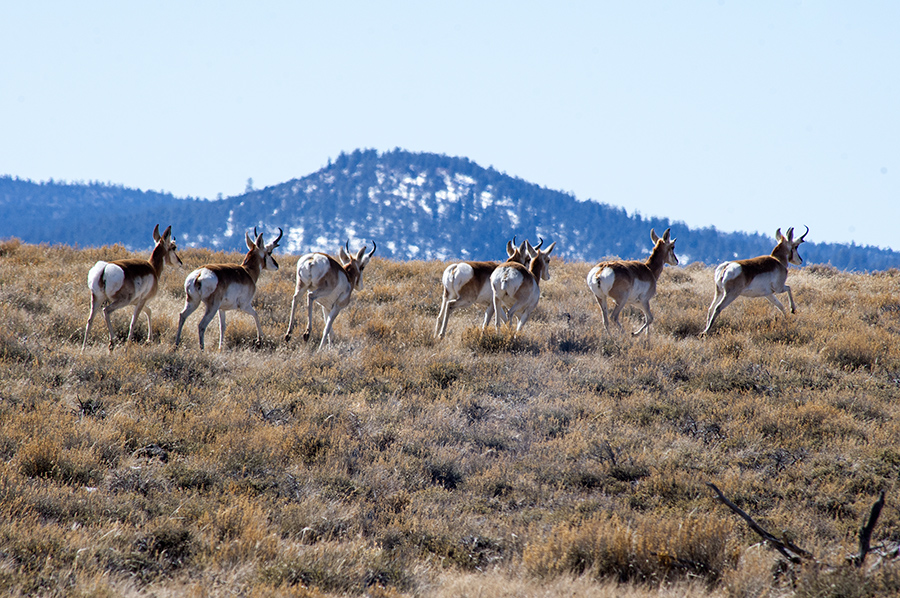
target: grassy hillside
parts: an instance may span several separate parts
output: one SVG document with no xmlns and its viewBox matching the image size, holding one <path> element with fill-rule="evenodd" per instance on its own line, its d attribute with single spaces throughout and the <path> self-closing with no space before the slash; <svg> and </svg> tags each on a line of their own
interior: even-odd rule
<svg viewBox="0 0 900 598">
<path fill-rule="evenodd" d="M 262 273 L 256 303 L 266 336 L 262 349 L 251 348 L 256 333 L 251 317 L 230 312 L 226 351 L 217 351 L 217 324 L 209 327 L 206 354 L 197 351 L 197 311 L 188 322 L 183 347 L 171 350 L 185 275 L 209 261 L 239 261 L 242 256 L 183 251 L 184 270 L 167 269 L 154 302 L 154 341 L 106 349 L 103 319 L 97 319 L 86 353 L 79 353 L 88 309 L 87 271 L 95 261 L 131 255 L 119 246 L 91 250 L 0 244 L 0 592 L 11 595 L 374 596 L 678 596 L 709 593 L 722 596 L 889 596 L 900 592 L 900 565 L 871 556 L 861 571 L 845 564 L 857 547 L 857 531 L 881 489 L 889 497 L 872 542 L 885 550 L 900 541 L 897 477 L 900 464 L 900 273 L 848 274 L 815 265 L 790 273 L 799 313 L 784 319 L 765 300 L 740 299 L 725 311 L 709 338 L 698 338 L 712 293 L 710 268 L 667 268 L 660 282 L 651 344 L 603 334 L 600 313 L 583 280 L 591 264 L 553 261 L 540 305 L 518 339 L 492 332 L 482 338 L 475 326 L 482 314 L 469 309 L 451 318 L 448 337 L 438 344 L 431 337 L 439 306 L 442 263 L 374 260 L 365 273 L 365 287 L 335 323 L 336 347 L 316 354 L 298 338 L 283 344 L 297 258 L 280 257 L 281 271 Z M 712 482 L 771 532 L 786 531 L 817 560 L 789 567 L 716 498 L 705 483 Z M 116 335 L 124 340 L 131 312 L 122 309 L 113 316 Z M 322 333 L 321 311 L 316 309 L 313 341 Z M 140 320 L 138 340 L 146 339 L 146 319 Z M 625 326 L 635 326 L 638 315 L 629 311 Z"/>
</svg>

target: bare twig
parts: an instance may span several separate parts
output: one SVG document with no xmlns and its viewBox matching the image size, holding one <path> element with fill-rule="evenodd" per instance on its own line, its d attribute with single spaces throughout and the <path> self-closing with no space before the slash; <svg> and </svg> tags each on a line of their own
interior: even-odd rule
<svg viewBox="0 0 900 598">
<path fill-rule="evenodd" d="M 732 502 L 712 483 L 706 483 L 718 496 L 719 500 L 747 522 L 750 528 L 792 563 L 798 563 L 802 561 L 800 557 L 811 558 L 811 554 L 797 546 L 791 540 L 782 541 L 764 529 L 749 515 Z"/>
<path fill-rule="evenodd" d="M 885 491 L 882 490 L 879 497 L 873 505 L 870 512 L 868 520 L 864 526 L 860 529 L 859 536 L 859 544 L 860 548 L 859 553 L 853 560 L 856 567 L 861 567 L 867 555 L 870 551 L 871 536 L 885 502 Z"/>
</svg>

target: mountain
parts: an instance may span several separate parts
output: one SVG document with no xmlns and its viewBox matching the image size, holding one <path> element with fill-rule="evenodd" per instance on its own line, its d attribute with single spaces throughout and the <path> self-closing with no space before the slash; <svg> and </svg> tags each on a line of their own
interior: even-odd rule
<svg viewBox="0 0 900 598">
<path fill-rule="evenodd" d="M 365 149 L 343 154 L 320 170 L 305 177 L 220 200 L 180 199 L 164 193 L 146 192 L 103 184 L 37 183 L 6 177 L 0 178 L 0 238 L 15 237 L 30 243 L 60 243 L 95 247 L 118 242 L 134 249 L 149 248 L 152 224 L 171 225 L 180 245 L 243 251 L 243 232 L 257 227 L 269 235 L 282 228 L 285 234 L 281 244 L 284 252 L 296 254 L 312 251 L 335 252 L 347 239 L 353 249 L 373 240 L 379 245 L 377 255 L 397 259 L 496 259 L 504 256 L 505 242 L 510 238 L 557 241 L 556 254 L 567 259 L 593 261 L 606 257 L 642 258 L 651 250 L 650 228 L 660 233 L 671 226 L 682 263 L 697 261 L 714 264 L 724 260 L 770 253 L 775 236 L 722 232 L 712 228 L 691 229 L 683 223 L 628 214 L 624 209 L 593 201 L 580 201 L 568 193 L 547 189 L 461 158 L 396 149 L 385 153 Z M 880 270 L 900 266 L 900 253 L 869 246 L 808 242 L 801 253 L 807 263 L 822 263 L 849 270 Z"/>
</svg>

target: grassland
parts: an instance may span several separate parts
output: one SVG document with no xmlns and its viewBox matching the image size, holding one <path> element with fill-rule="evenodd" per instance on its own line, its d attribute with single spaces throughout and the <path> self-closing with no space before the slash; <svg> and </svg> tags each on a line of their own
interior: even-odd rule
<svg viewBox="0 0 900 598">
<path fill-rule="evenodd" d="M 872 540 L 880 550 L 900 542 L 897 477 L 900 459 L 900 271 L 853 275 L 817 265 L 791 271 L 798 313 L 785 319 L 763 300 L 740 299 L 725 311 L 708 339 L 698 337 L 712 293 L 710 267 L 666 268 L 654 303 L 653 343 L 603 334 L 600 313 L 583 280 L 591 264 L 553 260 L 540 304 L 521 335 L 479 334 L 475 310 L 453 315 L 445 341 L 433 341 L 443 263 L 372 260 L 362 289 L 335 323 L 336 347 L 315 353 L 322 313 L 315 312 L 313 341 L 283 343 L 297 257 L 279 256 L 279 272 L 262 272 L 256 302 L 266 339 L 257 350 L 252 318 L 230 312 L 226 351 L 217 352 L 216 325 L 209 327 L 206 353 L 197 351 L 197 313 L 188 322 L 182 348 L 172 351 L 185 274 L 205 262 L 241 260 L 241 256 L 183 250 L 184 270 L 167 269 L 153 305 L 155 336 L 148 345 L 145 318 L 137 328 L 138 342 L 126 346 L 129 310 L 112 317 L 119 344 L 111 354 L 99 319 L 84 354 L 79 349 L 90 302 L 85 277 L 94 261 L 132 255 L 121 247 L 83 250 L 6 242 L 0 244 L 0 593 L 15 596 L 686 596 L 887 596 L 900 594 L 900 564 L 871 556 L 862 570 L 847 565 L 860 526 L 881 489 L 889 498 Z M 705 484 L 710 481 L 769 530 L 788 533 L 816 559 L 790 567 L 719 502 Z M 640 314 L 627 311 L 626 325 L 635 326 Z"/>
</svg>

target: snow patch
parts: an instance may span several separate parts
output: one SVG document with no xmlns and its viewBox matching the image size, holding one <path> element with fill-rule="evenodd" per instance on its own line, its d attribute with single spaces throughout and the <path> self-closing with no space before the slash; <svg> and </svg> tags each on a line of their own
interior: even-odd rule
<svg viewBox="0 0 900 598">
<path fill-rule="evenodd" d="M 287 242 L 285 245 L 286 252 L 290 254 L 302 253 L 306 251 L 303 246 L 304 229 L 301 225 L 297 227 L 290 227 L 286 233 Z"/>
<path fill-rule="evenodd" d="M 494 202 L 494 198 L 493 194 L 488 191 L 483 191 L 480 195 L 480 200 L 482 207 L 482 209 L 486 209 L 490 207 Z"/>
<path fill-rule="evenodd" d="M 232 237 L 234 234 L 234 210 L 230 210 L 228 218 L 226 222 L 226 229 L 224 233 L 224 237 Z"/>
</svg>

